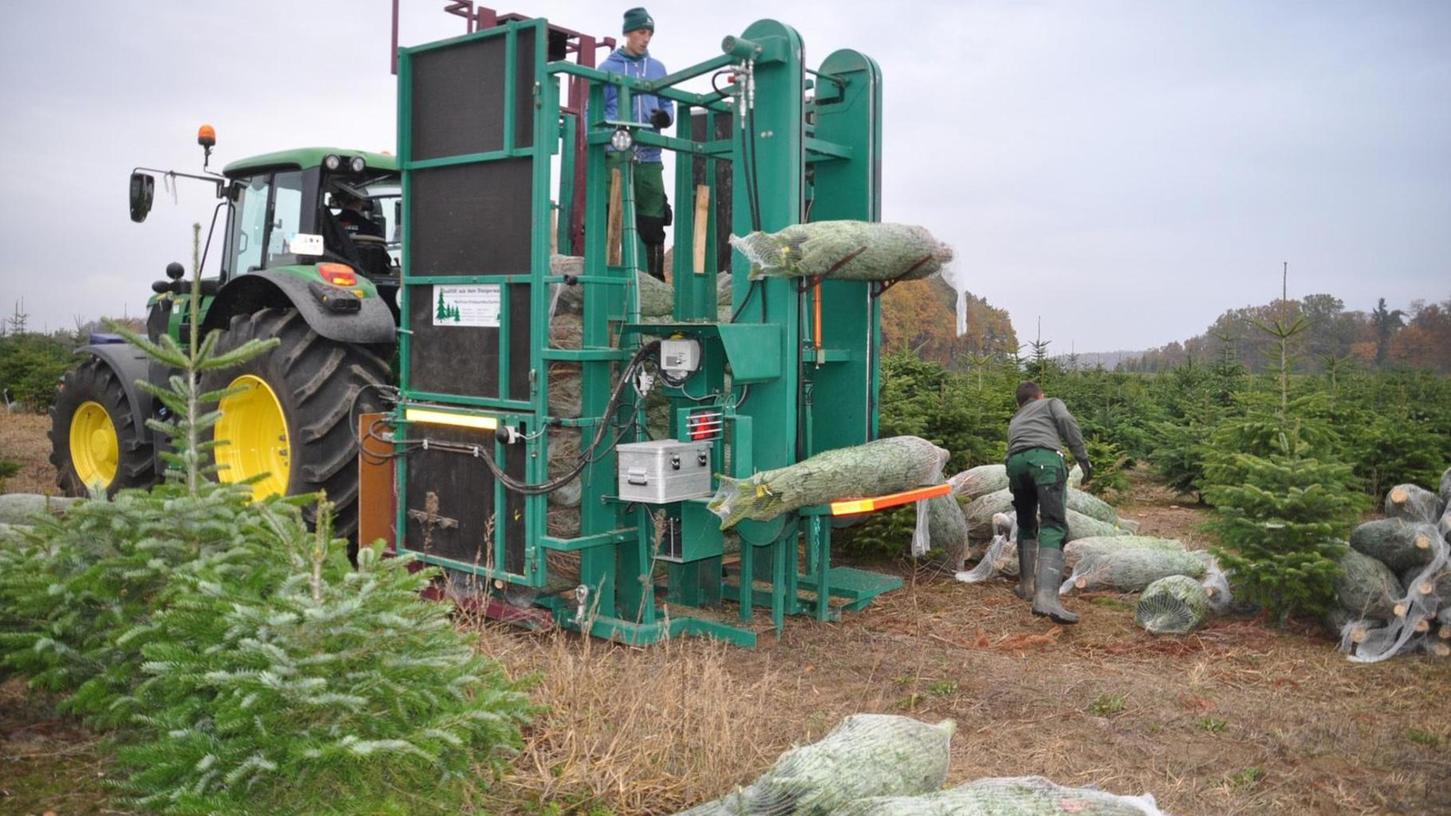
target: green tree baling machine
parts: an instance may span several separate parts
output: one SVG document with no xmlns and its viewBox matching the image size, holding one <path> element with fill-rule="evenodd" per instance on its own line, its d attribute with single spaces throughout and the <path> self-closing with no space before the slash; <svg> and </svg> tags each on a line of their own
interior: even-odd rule
<svg viewBox="0 0 1451 816">
<path fill-rule="evenodd" d="M 513 18 L 470 35 L 400 50 L 398 156 L 404 199 L 398 404 L 391 414 L 364 422 L 363 535 L 382 534 L 421 560 L 476 579 L 486 593 L 544 611 L 562 626 L 638 645 L 678 634 L 707 634 L 749 646 L 757 639 L 754 609 L 767 608 L 778 632 L 788 613 L 828 619 L 901 585 L 899 578 L 830 565 L 831 505 L 808 507 L 765 522 L 746 521 L 725 532 L 707 504 L 718 474 L 747 475 L 876 438 L 882 283 L 833 280 L 749 279 L 749 263 L 726 243 L 728 236 L 820 220 L 880 220 L 881 74 L 874 60 L 854 50 L 838 50 L 810 70 L 798 32 L 776 21 L 762 20 L 723 40 L 721 53 L 654 82 L 625 78 L 556 57 L 569 36 L 542 19 Z M 675 155 L 672 312 L 661 319 L 642 316 L 641 246 L 635 238 L 630 156 L 635 145 L 657 146 Z M 605 84 L 616 87 L 624 110 L 632 94 L 652 93 L 674 100 L 678 115 L 667 132 L 601 117 Z M 574 197 L 583 196 L 583 265 L 561 265 L 550 247 L 571 245 Z M 582 79 L 589 87 L 584 117 L 561 101 L 561 86 Z M 573 302 L 578 338 L 560 339 L 557 325 Z M 681 84 L 709 77 L 711 92 L 684 91 Z M 869 501 L 835 507 L 838 514 L 870 511 Z M 728 297 L 718 297 L 717 273 L 729 270 Z M 584 163 L 584 189 L 577 189 L 575 161 Z M 385 460 L 393 479 L 375 478 Z M 388 515 L 388 530 L 371 523 Z"/>
</svg>

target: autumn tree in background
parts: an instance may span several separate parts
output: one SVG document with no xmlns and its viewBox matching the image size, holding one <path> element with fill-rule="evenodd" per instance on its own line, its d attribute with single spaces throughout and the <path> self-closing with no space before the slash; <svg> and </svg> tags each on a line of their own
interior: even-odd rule
<svg viewBox="0 0 1451 816">
<path fill-rule="evenodd" d="M 957 331 L 958 292 L 945 279 L 937 278 L 896 284 L 883 295 L 882 328 L 884 354 L 906 351 L 951 370 L 963 370 L 972 366 L 973 357 L 1001 359 L 1012 355 L 1019 345 L 1007 311 L 993 307 L 983 298 L 965 292 L 966 329 L 961 335 Z"/>
<path fill-rule="evenodd" d="M 1451 374 L 1451 297 L 1440 303 L 1425 304 L 1418 301 L 1412 304 L 1412 318 L 1395 335 L 1389 345 L 1388 356 L 1393 365 L 1432 371 L 1443 374 Z"/>
</svg>

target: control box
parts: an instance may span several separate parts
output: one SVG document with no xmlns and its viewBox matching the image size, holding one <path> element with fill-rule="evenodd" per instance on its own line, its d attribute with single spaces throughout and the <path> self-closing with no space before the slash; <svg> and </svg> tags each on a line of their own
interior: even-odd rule
<svg viewBox="0 0 1451 816">
<path fill-rule="evenodd" d="M 709 496 L 711 492 L 711 441 L 683 442 L 672 440 L 656 440 L 618 445 L 616 449 L 618 460 L 618 495 L 621 500 L 651 504 L 661 504 Z"/>
<path fill-rule="evenodd" d="M 699 369 L 701 349 L 697 340 L 687 338 L 662 339 L 660 347 L 660 368 L 670 377 L 681 378 Z"/>
</svg>

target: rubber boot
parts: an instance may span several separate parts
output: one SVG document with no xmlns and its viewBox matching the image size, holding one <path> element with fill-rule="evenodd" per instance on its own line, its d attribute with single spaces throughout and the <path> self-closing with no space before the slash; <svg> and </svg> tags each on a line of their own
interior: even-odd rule
<svg viewBox="0 0 1451 816">
<path fill-rule="evenodd" d="M 1034 539 L 1029 539 L 1018 542 L 1019 584 L 1013 589 L 1016 595 L 1026 601 L 1032 601 L 1034 593 L 1036 556 L 1038 549 L 1038 541 Z"/>
<path fill-rule="evenodd" d="M 659 280 L 664 281 L 664 244 L 645 244 L 647 268 L 647 273 Z"/>
<path fill-rule="evenodd" d="M 1048 616 L 1055 622 L 1062 624 L 1073 624 L 1078 622 L 1078 616 L 1067 611 L 1061 604 L 1059 597 L 1059 588 L 1061 583 L 1064 555 L 1062 549 L 1044 548 L 1038 549 L 1035 576 L 1036 584 L 1032 606 L 1033 615 Z"/>
</svg>

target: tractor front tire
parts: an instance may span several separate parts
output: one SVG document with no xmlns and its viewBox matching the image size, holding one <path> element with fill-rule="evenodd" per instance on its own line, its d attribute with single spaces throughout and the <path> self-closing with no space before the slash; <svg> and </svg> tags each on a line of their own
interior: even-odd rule
<svg viewBox="0 0 1451 816">
<path fill-rule="evenodd" d="M 88 496 L 93 487 L 98 487 L 109 496 L 121 489 L 150 487 L 156 480 L 153 445 L 148 430 L 137 423 L 123 383 L 113 369 L 99 358 L 91 357 L 65 375 L 50 414 L 51 463 L 56 467 L 58 487 L 68 496 Z"/>
<path fill-rule="evenodd" d="M 380 410 L 380 387 L 389 383 L 389 364 L 367 347 L 336 342 L 318 335 L 295 309 L 271 308 L 233 317 L 216 349 L 222 355 L 254 339 L 278 338 L 281 344 L 237 366 L 204 376 L 203 390 L 234 389 L 218 406 L 222 416 L 211 432 L 219 444 L 214 451 L 221 482 L 236 482 L 266 473 L 252 488 L 256 500 L 275 494 L 291 495 L 321 491 L 335 504 L 334 535 L 353 541 L 356 531 L 359 481 L 356 419 L 359 413 Z M 312 523 L 314 507 L 303 512 Z"/>
</svg>

